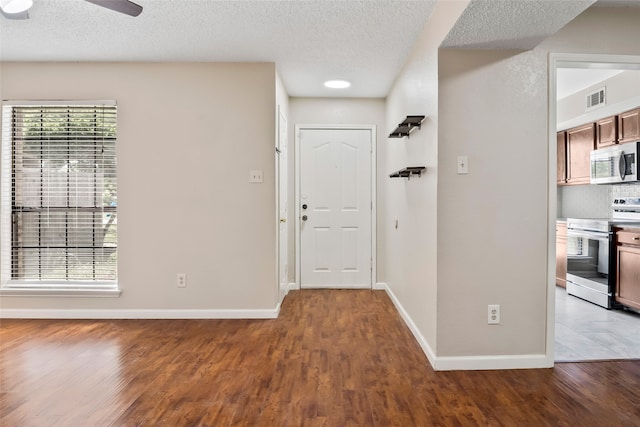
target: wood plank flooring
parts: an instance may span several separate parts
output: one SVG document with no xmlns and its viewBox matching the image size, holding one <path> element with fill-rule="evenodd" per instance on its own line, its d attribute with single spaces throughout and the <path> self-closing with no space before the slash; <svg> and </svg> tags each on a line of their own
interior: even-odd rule
<svg viewBox="0 0 640 427">
<path fill-rule="evenodd" d="M 555 369 L 527 370 L 434 372 L 384 291 L 306 290 L 289 293 L 276 320 L 2 320 L 0 327 L 0 426 L 480 426 L 640 426 L 640 361 L 628 361 L 556 364 Z"/>
</svg>

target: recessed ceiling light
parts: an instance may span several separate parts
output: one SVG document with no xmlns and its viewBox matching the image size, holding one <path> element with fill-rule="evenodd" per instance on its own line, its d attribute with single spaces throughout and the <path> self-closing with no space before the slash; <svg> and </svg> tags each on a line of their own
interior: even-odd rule
<svg viewBox="0 0 640 427">
<path fill-rule="evenodd" d="M 19 13 L 23 12 L 29 9 L 33 4 L 33 0 L 0 0 L 0 8 L 4 12 L 8 14 L 12 14 Z"/>
<path fill-rule="evenodd" d="M 345 80 L 329 80 L 324 83 L 325 86 L 329 88 L 336 89 L 342 89 L 347 88 L 351 86 L 351 83 Z"/>
</svg>

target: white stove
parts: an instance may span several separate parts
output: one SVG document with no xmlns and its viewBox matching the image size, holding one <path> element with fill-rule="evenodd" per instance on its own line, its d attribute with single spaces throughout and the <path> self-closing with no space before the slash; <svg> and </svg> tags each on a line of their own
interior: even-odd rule
<svg viewBox="0 0 640 427">
<path fill-rule="evenodd" d="M 622 197 L 613 200 L 611 218 L 592 218 L 588 219 L 580 218 L 567 218 L 567 266 L 566 285 L 567 293 L 606 308 L 612 308 L 614 304 L 615 285 L 613 276 L 608 273 L 615 270 L 615 251 L 613 235 L 615 226 L 627 225 L 640 226 L 640 197 Z"/>
</svg>

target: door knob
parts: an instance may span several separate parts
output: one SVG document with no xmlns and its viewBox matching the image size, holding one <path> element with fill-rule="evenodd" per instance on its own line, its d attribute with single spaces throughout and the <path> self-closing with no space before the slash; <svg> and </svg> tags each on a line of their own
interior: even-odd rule
<svg viewBox="0 0 640 427">
<path fill-rule="evenodd" d="M 308 218 L 307 215 L 303 215 L 302 218 L 303 221 L 307 221 Z"/>
</svg>

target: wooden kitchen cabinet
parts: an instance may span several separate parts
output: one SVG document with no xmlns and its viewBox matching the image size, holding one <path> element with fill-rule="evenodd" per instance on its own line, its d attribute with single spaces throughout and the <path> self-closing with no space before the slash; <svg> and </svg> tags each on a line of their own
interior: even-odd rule
<svg viewBox="0 0 640 427">
<path fill-rule="evenodd" d="M 567 170 L 566 163 L 567 165 L 566 148 L 566 132 L 558 132 L 557 135 L 557 185 L 565 185 L 567 181 Z"/>
<path fill-rule="evenodd" d="M 589 124 L 576 127 L 566 131 L 567 169 L 567 185 L 586 184 L 590 183 L 590 152 L 595 149 L 595 123 L 589 123 Z"/>
<path fill-rule="evenodd" d="M 617 125 L 618 127 L 618 143 L 634 142 L 640 140 L 640 108 L 637 108 L 618 115 Z"/>
<path fill-rule="evenodd" d="M 618 123 L 617 116 L 612 116 L 602 119 L 598 120 L 596 123 L 596 144 L 597 148 L 602 148 L 607 146 L 616 145 L 618 137 L 617 127 Z"/>
<path fill-rule="evenodd" d="M 566 222 L 558 221 L 556 227 L 556 285 L 566 289 L 567 258 L 567 226 Z"/>
<path fill-rule="evenodd" d="M 640 310 L 640 229 L 627 229 L 623 228 L 616 231 L 616 291 L 615 300 L 620 303 L 628 307 Z"/>
</svg>

